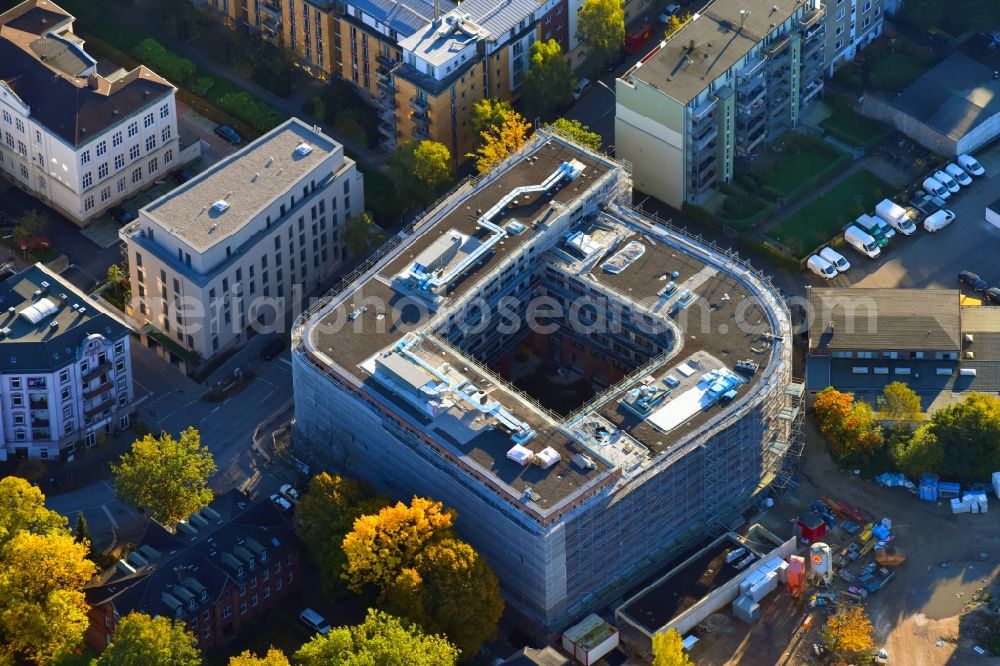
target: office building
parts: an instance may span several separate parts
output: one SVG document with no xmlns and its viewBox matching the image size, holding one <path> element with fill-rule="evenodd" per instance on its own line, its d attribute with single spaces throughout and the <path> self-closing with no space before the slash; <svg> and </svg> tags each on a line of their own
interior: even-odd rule
<svg viewBox="0 0 1000 666">
<path fill-rule="evenodd" d="M 818 0 L 747 1 L 716 0 L 616 81 L 615 143 L 617 156 L 632 162 L 635 188 L 678 208 L 687 203 L 702 203 L 723 183 L 730 183 L 740 158 L 752 156 L 759 145 L 798 125 L 802 110 L 823 90 L 825 32 L 824 9 Z"/>
<path fill-rule="evenodd" d="M 194 366 L 246 341 L 254 322 L 285 331 L 284 315 L 308 294 L 326 281 L 343 261 L 346 253 L 342 231 L 347 218 L 364 212 L 364 185 L 362 175 L 339 143 L 297 119 L 291 119 L 141 209 L 137 220 L 119 231 L 127 252 L 132 289 L 131 316 L 145 343 L 161 347 L 165 356 L 178 364 L 187 353 L 195 355 Z"/>
<path fill-rule="evenodd" d="M 628 168 L 540 131 L 508 162 L 473 185 L 460 188 L 379 257 L 369 271 L 304 314 L 293 331 L 294 443 L 302 460 L 337 460 L 347 470 L 405 498 L 416 494 L 438 499 L 458 511 L 457 531 L 484 554 L 499 577 L 510 605 L 531 619 L 554 627 L 621 595 L 623 590 L 712 528 L 735 518 L 766 490 L 777 493 L 789 481 L 798 454 L 801 384 L 791 382 L 791 321 L 781 296 L 767 279 L 730 254 L 724 254 L 633 210 Z"/>
<path fill-rule="evenodd" d="M 300 578 L 300 552 L 290 515 L 280 507 L 266 500 L 254 503 L 239 491 L 233 490 L 215 499 L 208 507 L 191 515 L 172 531 L 151 520 L 140 542 L 129 554 L 83 588 L 90 607 L 88 614 L 90 622 L 84 638 L 90 647 L 99 652 L 112 642 L 118 621 L 132 611 L 182 622 L 197 640 L 197 647 L 202 650 L 222 646 L 237 636 L 243 628 L 279 604 L 298 587 Z"/>
<path fill-rule="evenodd" d="M 49 0 L 29 0 L 0 15 L 0 116 L 0 172 L 16 185 L 81 225 L 161 178 L 180 163 L 174 86 L 142 65 L 129 72 L 119 70 L 106 76 L 99 73 L 97 61 L 84 50 L 84 41 L 73 33 L 74 18 Z"/>
<path fill-rule="evenodd" d="M 25 458 L 52 460 L 67 457 L 97 445 L 105 435 L 127 427 L 133 410 L 134 392 L 130 354 L 130 327 L 110 311 L 39 263 L 0 283 L 0 388 L 0 417 L 3 423 L 0 459 Z"/>
</svg>

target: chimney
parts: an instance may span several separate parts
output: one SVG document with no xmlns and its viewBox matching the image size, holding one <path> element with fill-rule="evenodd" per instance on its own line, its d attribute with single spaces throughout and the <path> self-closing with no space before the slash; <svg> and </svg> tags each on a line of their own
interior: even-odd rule
<svg viewBox="0 0 1000 666">
<path fill-rule="evenodd" d="M 440 0 L 434 0 L 433 10 L 434 10 L 433 18 L 436 22 L 440 17 Z"/>
<path fill-rule="evenodd" d="M 88 87 L 93 90 L 97 90 L 99 86 L 99 77 L 95 74 L 90 74 L 87 79 L 88 83 Z"/>
</svg>

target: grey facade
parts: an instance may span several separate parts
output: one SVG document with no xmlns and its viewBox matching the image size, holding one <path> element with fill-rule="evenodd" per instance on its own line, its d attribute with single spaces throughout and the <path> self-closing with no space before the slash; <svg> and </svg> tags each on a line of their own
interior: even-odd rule
<svg viewBox="0 0 1000 666">
<path fill-rule="evenodd" d="M 795 449 L 797 398 L 786 398 L 791 383 L 791 337 L 787 310 L 770 283 L 741 263 L 638 215 L 628 204 L 628 174 L 620 166 L 544 134 L 475 188 L 461 190 L 377 259 L 368 273 L 348 279 L 349 286 L 303 316 L 292 337 L 296 420 L 295 443 L 301 457 L 320 466 L 334 466 L 407 498 L 415 493 L 437 499 L 459 511 L 457 528 L 492 564 L 510 603 L 530 618 L 556 627 L 617 594 L 706 530 L 734 519 L 760 490 L 786 481 Z M 469 210 L 485 211 L 514 185 L 521 189 L 559 163 L 580 165 L 581 173 L 534 202 L 529 194 L 510 214 L 530 231 L 508 235 L 460 281 L 449 284 L 442 276 L 449 264 L 434 274 L 446 286 L 432 295 L 409 294 L 409 301 L 427 303 L 426 318 L 393 325 L 405 288 L 404 277 L 436 243 L 438 227 L 460 236 Z M 675 425 L 656 425 L 627 404 L 649 377 L 666 378 L 689 363 L 704 371 L 724 366 L 715 357 L 723 348 L 735 355 L 757 355 L 760 367 L 727 402 L 697 410 Z M 525 330 L 506 340 L 484 331 L 481 346 L 456 323 L 483 315 L 508 295 L 522 307 L 530 297 L 568 295 L 575 285 L 590 294 L 589 306 L 621 310 L 622 328 L 582 337 L 567 324 L 545 337 Z M 505 382 L 505 353 L 526 341 L 569 372 L 605 380 L 608 386 L 567 415 L 546 411 Z M 426 410 L 405 385 L 420 387 L 422 370 L 438 377 L 419 390 L 438 392 L 457 374 L 461 386 L 490 387 L 468 410 L 456 408 L 460 395 Z M 675 309 L 655 293 L 664 286 L 656 278 L 672 260 L 691 305 Z M 753 335 L 727 335 L 736 309 L 731 300 L 751 309 L 761 329 Z M 520 466 L 509 459 L 518 446 L 536 449 L 544 444 L 557 461 Z M 346 320 L 356 328 L 387 321 L 367 336 L 331 330 L 333 322 Z M 567 242 L 581 229 L 596 246 L 572 256 Z M 645 251 L 614 273 L 606 268 L 626 247 Z M 660 336 L 638 338 L 638 322 L 663 322 Z M 696 378 L 677 382 L 677 401 Z M 417 359 L 409 372 L 400 369 L 405 358 Z M 376 296 L 382 294 L 389 304 L 379 311 Z M 473 312 L 472 300 L 487 304 Z"/>
</svg>

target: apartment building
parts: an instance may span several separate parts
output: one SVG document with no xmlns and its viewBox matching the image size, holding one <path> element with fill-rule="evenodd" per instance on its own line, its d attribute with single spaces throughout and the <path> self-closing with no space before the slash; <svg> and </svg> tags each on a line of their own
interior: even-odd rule
<svg viewBox="0 0 1000 666">
<path fill-rule="evenodd" d="M 0 135 L 0 174 L 81 226 L 111 207 L 163 177 L 180 163 L 174 87 L 143 65 L 129 72 L 121 70 L 105 76 L 98 73 L 97 61 L 84 50 L 84 41 L 73 33 L 74 18 L 49 0 L 29 0 L 0 15 Z"/>
<path fill-rule="evenodd" d="M 209 14 L 231 29 L 241 26 L 260 36 L 264 40 L 276 45 L 281 45 L 282 35 L 282 13 L 280 0 L 191 0 L 195 6 L 207 10 Z"/>
<path fill-rule="evenodd" d="M 213 500 L 209 506 L 191 515 L 172 531 L 151 520 L 138 546 L 84 588 L 89 607 L 85 642 L 99 653 L 112 641 L 118 621 L 132 611 L 181 621 L 197 640 L 197 647 L 203 650 L 221 646 L 237 636 L 245 626 L 279 604 L 298 587 L 300 579 L 300 552 L 289 514 L 267 500 L 254 503 L 235 489 Z"/>
<path fill-rule="evenodd" d="M 884 0 L 828 0 L 825 4 L 826 61 L 829 75 L 833 75 L 834 71 L 845 63 L 853 61 L 858 50 L 865 47 L 881 35 L 884 22 Z"/>
<path fill-rule="evenodd" d="M 346 257 L 342 231 L 346 218 L 364 212 L 364 181 L 353 160 L 346 157 L 342 145 L 294 117 L 140 210 L 138 220 L 119 231 L 127 252 L 132 290 L 131 314 L 146 344 L 165 337 L 205 361 L 220 352 L 245 342 L 254 324 L 288 330 L 282 323 L 285 314 L 327 279 Z"/>
<path fill-rule="evenodd" d="M 721 184 L 731 182 L 738 158 L 752 156 L 758 145 L 797 125 L 802 111 L 823 89 L 825 36 L 824 9 L 818 0 L 748 0 L 739 4 L 730 0 L 716 0 L 616 81 L 615 140 L 617 155 L 632 162 L 635 188 L 674 206 L 704 202 Z"/>
<path fill-rule="evenodd" d="M 0 459 L 21 458 L 52 460 L 66 457 L 94 446 L 103 435 L 127 427 L 133 408 L 134 391 L 130 355 L 130 326 L 104 307 L 42 265 L 36 264 L 0 283 L 0 392 Z"/>
</svg>

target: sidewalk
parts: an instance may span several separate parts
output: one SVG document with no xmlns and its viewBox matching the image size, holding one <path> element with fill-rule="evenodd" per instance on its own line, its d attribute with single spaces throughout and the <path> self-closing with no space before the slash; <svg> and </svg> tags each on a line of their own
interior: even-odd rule
<svg viewBox="0 0 1000 666">
<path fill-rule="evenodd" d="M 281 98 L 253 82 L 237 75 L 226 66 L 211 59 L 198 49 L 167 34 L 149 20 L 150 11 L 147 7 L 156 0 L 139 0 L 133 3 L 113 3 L 109 6 L 108 0 L 94 0 L 124 25 L 148 35 L 175 53 L 198 63 L 215 74 L 243 88 L 288 116 L 294 116 L 321 127 L 326 134 L 344 145 L 351 157 L 368 169 L 388 173 L 388 156 L 359 143 L 334 131 L 320 120 L 306 114 L 301 108 L 307 100 L 313 96 L 325 85 L 320 81 L 312 81 L 301 87 L 289 98 Z"/>
</svg>

